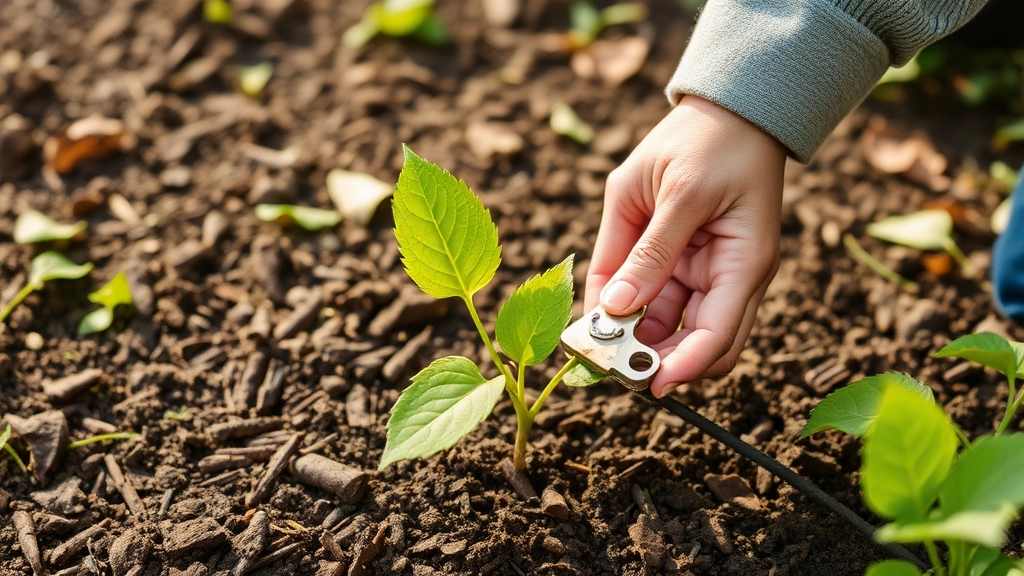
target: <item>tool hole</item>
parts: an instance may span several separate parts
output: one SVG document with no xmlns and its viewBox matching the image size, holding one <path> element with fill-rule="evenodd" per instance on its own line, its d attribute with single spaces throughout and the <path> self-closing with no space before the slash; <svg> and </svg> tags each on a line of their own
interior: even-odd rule
<svg viewBox="0 0 1024 576">
<path fill-rule="evenodd" d="M 639 351 L 632 354 L 629 359 L 629 364 L 630 368 L 638 372 L 645 372 L 653 366 L 653 358 L 648 352 Z"/>
</svg>

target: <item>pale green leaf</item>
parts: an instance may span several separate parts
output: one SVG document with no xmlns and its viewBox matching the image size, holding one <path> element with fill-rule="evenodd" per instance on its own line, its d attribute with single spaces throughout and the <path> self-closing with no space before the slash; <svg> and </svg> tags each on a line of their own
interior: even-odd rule
<svg viewBox="0 0 1024 576">
<path fill-rule="evenodd" d="M 572 387 L 590 387 L 603 379 L 604 375 L 598 372 L 593 371 L 583 364 L 579 363 L 565 373 L 562 380 L 565 385 Z"/>
<path fill-rule="evenodd" d="M 571 255 L 559 264 L 545 272 L 528 280 L 516 290 L 498 312 L 495 327 L 496 337 L 503 351 L 518 364 L 535 365 L 548 357 L 558 344 L 561 333 L 570 319 L 573 296 L 573 256 Z"/>
<path fill-rule="evenodd" d="M 1024 343 L 1013 341 L 1008 341 L 1010 345 L 1013 349 L 1015 353 L 1017 360 L 1017 366 L 1016 373 L 1020 374 L 1024 373 Z"/>
<path fill-rule="evenodd" d="M 385 0 L 372 5 L 369 9 L 368 14 L 376 23 L 379 30 L 384 34 L 395 37 L 408 36 L 416 31 L 432 13 L 433 0 Z"/>
<path fill-rule="evenodd" d="M 367 174 L 352 172 L 340 169 L 333 169 L 327 174 L 326 183 L 328 194 L 334 204 L 345 220 L 356 222 L 364 226 L 369 223 L 380 203 L 386 198 L 392 195 L 395 189 L 394 184 L 385 183 Z"/>
<path fill-rule="evenodd" d="M 968 360 L 996 370 L 1003 374 L 1010 379 L 1015 378 L 1018 364 L 1017 355 L 1012 345 L 1005 338 L 990 332 L 965 335 L 951 342 L 933 355 L 937 358 L 954 357 Z"/>
<path fill-rule="evenodd" d="M 906 523 L 925 520 L 936 499 L 940 486 L 949 473 L 958 443 L 952 423 L 939 406 L 919 393 L 900 386 L 888 386 L 885 391 L 875 421 L 866 434 L 862 453 L 861 486 L 865 502 L 872 511 L 883 517 Z"/>
<path fill-rule="evenodd" d="M 0 433 L 0 450 L 4 447 L 8 441 L 12 433 L 11 426 L 8 424 L 3 432 L 4 433 Z"/>
<path fill-rule="evenodd" d="M 570 15 L 571 29 L 569 34 L 574 47 L 581 48 L 585 47 L 593 42 L 601 32 L 604 26 L 600 12 L 587 0 L 575 0 L 570 9 Z"/>
<path fill-rule="evenodd" d="M 88 224 L 83 221 L 72 224 L 62 224 L 55 221 L 40 212 L 34 210 L 30 210 L 21 214 L 16 220 L 13 233 L 13 237 L 16 242 L 22 244 L 31 244 L 59 240 L 70 240 L 84 231 Z"/>
<path fill-rule="evenodd" d="M 629 3 L 621 3 L 611 5 L 601 10 L 600 15 L 601 22 L 604 27 L 642 22 L 647 19 L 649 11 L 647 5 L 642 2 L 633 2 Z"/>
<path fill-rule="evenodd" d="M 1024 561 L 1006 556 L 998 550 L 983 547 L 979 547 L 975 552 L 971 560 L 969 572 L 972 576 L 1024 576 Z"/>
<path fill-rule="evenodd" d="M 500 261 L 500 248 L 496 229 L 489 212 L 464 182 L 458 180 L 446 171 L 424 160 L 403 145 L 405 160 L 393 202 L 396 235 L 405 267 L 409 275 L 424 292 L 436 298 L 459 297 L 468 300 L 492 279 Z"/>
<path fill-rule="evenodd" d="M 871 564 L 866 571 L 865 576 L 921 576 L 921 572 L 915 564 L 902 560 L 887 560 Z"/>
<path fill-rule="evenodd" d="M 341 221 L 341 215 L 335 211 L 305 206 L 278 204 L 259 204 L 254 207 L 255 216 L 260 220 L 267 222 L 277 222 L 285 225 L 293 223 L 309 231 L 314 231 L 335 226 Z"/>
<path fill-rule="evenodd" d="M 78 265 L 59 252 L 53 251 L 48 251 L 40 254 L 33 259 L 29 275 L 29 284 L 37 289 L 41 288 L 45 282 L 58 279 L 76 279 L 81 278 L 89 273 L 93 267 L 92 263 Z"/>
<path fill-rule="evenodd" d="M 563 102 L 559 102 L 553 106 L 550 119 L 550 126 L 554 132 L 560 135 L 566 136 L 581 144 L 588 144 L 594 139 L 594 130 L 590 125 L 583 121 L 571 107 Z"/>
<path fill-rule="evenodd" d="M 264 62 L 249 66 L 240 66 L 237 73 L 238 86 L 244 94 L 254 98 L 262 95 L 265 88 L 274 73 L 274 65 L 270 62 Z"/>
<path fill-rule="evenodd" d="M 947 516 L 968 511 L 992 511 L 1008 504 L 1015 509 L 1024 506 L 1024 433 L 980 438 L 962 455 L 943 485 L 939 495 L 941 511 Z"/>
<path fill-rule="evenodd" d="M 869 225 L 866 230 L 869 235 L 882 240 L 922 250 L 945 250 L 949 247 L 953 226 L 952 217 L 944 210 L 927 210 L 903 216 L 893 216 Z"/>
<path fill-rule="evenodd" d="M 997 150 L 1001 150 L 1007 146 L 1012 142 L 1020 141 L 1024 141 L 1024 117 L 999 129 L 993 137 L 992 147 Z"/>
<path fill-rule="evenodd" d="M 379 468 L 383 468 L 396 461 L 415 458 L 424 458 L 454 445 L 491 413 L 504 388 L 504 375 L 486 381 L 473 362 L 463 357 L 447 357 L 435 361 L 411 379 L 412 383 L 400 396 L 392 410 L 387 426 L 387 440 Z"/>
<path fill-rule="evenodd" d="M 77 329 L 79 335 L 85 335 L 97 333 L 105 331 L 111 326 L 114 316 L 112 308 L 103 307 L 93 311 L 86 315 L 81 321 Z"/>
<path fill-rule="evenodd" d="M 133 303 L 130 287 L 125 272 L 121 272 L 103 286 L 88 295 L 89 300 L 95 303 L 112 309 L 119 305 L 129 305 Z"/>
<path fill-rule="evenodd" d="M 851 384 L 828 395 L 811 411 L 811 415 L 801 434 L 801 439 L 821 431 L 836 429 L 855 436 L 864 435 L 875 421 L 885 390 L 891 386 L 899 386 L 912 391 L 929 401 L 933 401 L 933 394 L 930 388 L 905 374 L 890 372 L 865 378 Z"/>
<path fill-rule="evenodd" d="M 998 548 L 1004 544 L 1006 527 L 1017 517 L 1017 512 L 1013 506 L 1007 504 L 997 510 L 985 511 L 970 511 L 954 514 L 945 518 L 905 523 L 896 522 L 885 525 L 876 531 L 875 538 L 881 542 L 907 543 L 929 541 L 958 541 Z"/>
</svg>

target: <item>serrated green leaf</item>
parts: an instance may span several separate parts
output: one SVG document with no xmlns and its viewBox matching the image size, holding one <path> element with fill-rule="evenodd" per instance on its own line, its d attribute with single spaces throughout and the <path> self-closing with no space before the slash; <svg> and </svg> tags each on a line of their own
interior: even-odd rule
<svg viewBox="0 0 1024 576">
<path fill-rule="evenodd" d="M 1024 506 L 1024 433 L 980 438 L 962 455 L 942 486 L 939 496 L 941 510 L 947 517 L 965 511 L 988 511 L 997 510 L 1008 504 L 1015 509 Z"/>
<path fill-rule="evenodd" d="M 865 502 L 872 511 L 883 517 L 905 523 L 925 520 L 936 499 L 940 486 L 949 473 L 958 443 L 953 426 L 948 417 L 934 402 L 922 397 L 919 393 L 900 386 L 887 386 L 883 395 L 876 420 L 866 433 L 862 452 L 861 487 Z"/>
<path fill-rule="evenodd" d="M 335 226 L 341 221 L 341 215 L 335 211 L 305 206 L 278 204 L 259 204 L 254 207 L 255 216 L 260 220 L 266 222 L 277 222 L 285 225 L 294 223 L 309 231 L 314 231 Z"/>
<path fill-rule="evenodd" d="M 409 275 L 424 292 L 436 298 L 458 297 L 468 300 L 492 279 L 500 261 L 500 249 L 496 229 L 489 212 L 466 184 L 435 165 L 424 160 L 403 145 L 405 159 L 393 200 L 395 231 L 404 265 Z"/>
<path fill-rule="evenodd" d="M 921 576 L 921 572 L 916 565 L 906 561 L 900 560 L 887 560 L 871 564 L 866 571 L 865 576 Z"/>
<path fill-rule="evenodd" d="M 16 242 L 22 244 L 31 244 L 59 240 L 70 240 L 84 231 L 87 227 L 87 222 L 81 221 L 74 224 L 62 224 L 51 219 L 40 212 L 34 210 L 30 210 L 21 214 L 16 220 L 13 233 L 13 237 Z"/>
<path fill-rule="evenodd" d="M 503 351 L 518 364 L 529 366 L 539 363 L 549 356 L 558 344 L 561 333 L 570 319 L 573 299 L 573 256 L 570 255 L 558 265 L 528 280 L 516 290 L 498 312 L 495 327 L 496 337 Z"/>
<path fill-rule="evenodd" d="M 79 335 L 87 335 L 102 332 L 108 329 L 112 324 L 114 316 L 113 309 L 104 307 L 93 311 L 86 315 L 81 321 L 77 329 Z"/>
<path fill-rule="evenodd" d="M 1006 527 L 1018 516 L 1013 506 L 1007 504 L 997 510 L 960 512 L 944 518 L 904 523 L 899 522 L 887 524 L 876 531 L 875 538 L 881 542 L 907 543 L 929 541 L 958 541 L 998 548 L 1004 544 Z"/>
<path fill-rule="evenodd" d="M 59 279 L 76 279 L 81 278 L 89 273 L 93 267 L 92 263 L 78 265 L 59 252 L 53 251 L 48 251 L 40 254 L 33 259 L 29 275 L 29 284 L 36 289 L 41 288 L 47 281 Z"/>
<path fill-rule="evenodd" d="M 604 378 L 603 374 L 593 371 L 583 364 L 579 363 L 565 373 L 562 380 L 565 385 L 572 387 L 589 387 L 599 382 Z"/>
<path fill-rule="evenodd" d="M 811 411 L 811 415 L 800 436 L 802 438 L 824 430 L 836 429 L 855 436 L 863 435 L 875 421 L 885 390 L 890 386 L 898 386 L 914 392 L 929 401 L 933 401 L 933 394 L 930 388 L 905 374 L 891 372 L 868 377 L 853 383 L 828 395 Z"/>
<path fill-rule="evenodd" d="M 388 430 L 386 443 L 379 470 L 398 460 L 427 457 L 453 446 L 490 414 L 504 390 L 504 375 L 488 380 L 482 376 L 473 362 L 463 357 L 447 357 L 435 361 L 411 379 L 412 383 L 400 396 L 392 410 L 387 426 Z"/>
<path fill-rule="evenodd" d="M 890 217 L 869 225 L 866 230 L 869 235 L 882 240 L 922 250 L 947 250 L 951 241 L 953 222 L 949 213 L 944 210 L 927 210 L 907 215 Z"/>
<path fill-rule="evenodd" d="M 990 332 L 965 335 L 949 343 L 933 355 L 935 358 L 954 357 L 965 359 L 999 371 L 1008 378 L 1015 378 L 1017 371 L 1018 363 L 1017 354 L 1012 345 L 1005 338 Z"/>
</svg>

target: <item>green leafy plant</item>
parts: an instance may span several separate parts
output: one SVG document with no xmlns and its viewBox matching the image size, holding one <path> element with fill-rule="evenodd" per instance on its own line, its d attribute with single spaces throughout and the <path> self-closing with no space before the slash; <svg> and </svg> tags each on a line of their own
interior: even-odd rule
<svg viewBox="0 0 1024 576">
<path fill-rule="evenodd" d="M 442 45 L 448 43 L 448 35 L 445 26 L 433 13 L 434 0 L 382 0 L 369 6 L 361 21 L 347 30 L 342 37 L 342 43 L 351 48 L 360 48 L 379 34 L 395 37 L 413 36 L 431 45 Z"/>
<path fill-rule="evenodd" d="M 22 472 L 27 474 L 28 471 L 26 466 L 23 461 L 14 449 L 8 443 L 12 433 L 11 426 L 7 425 L 3 433 L 0 433 L 0 449 L 4 450 L 15 463 Z"/>
<path fill-rule="evenodd" d="M 92 262 L 80 265 L 74 263 L 61 253 L 53 251 L 48 251 L 40 254 L 33 259 L 27 284 L 15 296 L 0 312 L 0 323 L 4 322 L 14 308 L 33 292 L 42 288 L 47 281 L 61 279 L 76 279 L 81 278 L 88 274 L 93 268 Z"/>
<path fill-rule="evenodd" d="M 89 300 L 103 307 L 88 314 L 83 318 L 78 327 L 79 334 L 83 335 L 101 332 L 107 330 L 113 322 L 116 307 L 122 305 L 132 306 L 133 300 L 126 274 L 122 271 L 109 282 L 94 292 L 88 295 Z"/>
<path fill-rule="evenodd" d="M 928 553 L 934 575 L 945 576 L 989 576 L 1024 575 L 1024 561 L 1004 556 L 1000 551 L 1006 540 L 1005 532 L 1024 506 L 1024 433 L 1006 434 L 1006 428 L 1024 400 L 1024 391 L 1018 393 L 1014 382 L 1024 367 L 1024 345 L 987 332 L 960 337 L 940 350 L 934 356 L 963 358 L 1001 372 L 1008 380 L 1008 402 L 1004 416 L 994 433 L 971 442 L 935 401 L 930 387 L 904 374 L 890 373 L 862 379 L 830 394 L 813 409 L 801 438 L 833 428 L 863 438 L 860 484 L 865 504 L 876 514 L 888 520 L 874 535 L 881 542 L 922 543 Z M 868 576 L 909 576 L 922 574 L 915 565 L 898 559 L 873 564 L 867 571 Z M 937 543 L 944 542 L 948 559 L 941 557 Z"/>
<path fill-rule="evenodd" d="M 952 238 L 953 226 L 952 217 L 944 210 L 926 210 L 906 215 L 889 217 L 869 225 L 866 230 L 869 235 L 885 241 L 925 251 L 946 251 L 960 264 L 965 276 L 971 277 L 975 275 L 974 267 Z"/>
<path fill-rule="evenodd" d="M 588 0 L 575 0 L 570 9 L 570 15 L 571 27 L 569 33 L 570 46 L 574 49 L 582 49 L 594 42 L 600 35 L 604 29 L 611 26 L 641 22 L 647 18 L 648 14 L 647 5 L 641 2 L 613 4 L 601 10 L 596 9 Z"/>
<path fill-rule="evenodd" d="M 458 298 L 465 303 L 498 375 L 487 379 L 470 359 L 453 356 L 436 360 L 412 378 L 412 384 L 402 393 L 391 411 L 381 469 L 398 460 L 426 457 L 454 445 L 490 414 L 504 389 L 509 395 L 518 420 L 513 462 L 518 469 L 525 469 L 527 448 L 532 422 L 555 387 L 569 374 L 573 385 L 589 385 L 595 381 L 574 359 L 569 359 L 529 406 L 526 391 L 526 368 L 541 363 L 553 352 L 570 317 L 573 295 L 572 256 L 518 287 L 498 312 L 495 325 L 495 338 L 511 365 L 501 358 L 474 305 L 473 295 L 491 281 L 499 265 L 501 253 L 497 230 L 489 213 L 465 183 L 404 147 L 405 161 L 394 196 L 393 207 L 396 234 L 406 272 L 424 292 L 436 298 Z"/>
<path fill-rule="evenodd" d="M 62 224 L 51 219 L 40 212 L 34 210 L 30 210 L 21 214 L 16 220 L 13 233 L 13 237 L 16 242 L 22 244 L 33 244 L 45 242 L 70 240 L 81 234 L 87 227 L 87 223 L 83 221 L 72 224 Z"/>
<path fill-rule="evenodd" d="M 335 211 L 303 206 L 280 204 L 259 204 L 254 207 L 255 216 L 260 220 L 266 222 L 275 222 L 285 225 L 295 224 L 308 231 L 315 231 L 336 226 L 341 220 L 341 215 Z"/>
</svg>

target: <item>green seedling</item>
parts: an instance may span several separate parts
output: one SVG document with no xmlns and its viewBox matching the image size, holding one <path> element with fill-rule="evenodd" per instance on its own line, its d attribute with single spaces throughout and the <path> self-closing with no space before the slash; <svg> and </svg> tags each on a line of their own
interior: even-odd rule
<svg viewBox="0 0 1024 576">
<path fill-rule="evenodd" d="M 276 222 L 283 225 L 295 224 L 308 231 L 315 231 L 335 226 L 342 220 L 339 212 L 304 206 L 277 204 L 257 204 L 254 209 L 256 217 L 260 220 L 266 222 Z"/>
<path fill-rule="evenodd" d="M 919 289 L 918 285 L 902 276 L 876 259 L 863 249 L 854 237 L 849 234 L 844 234 L 843 239 L 844 246 L 849 254 L 853 258 L 887 280 L 902 287 L 911 293 L 917 293 Z"/>
<path fill-rule="evenodd" d="M 598 11 L 588 0 L 578 0 L 570 7 L 570 17 L 571 27 L 568 35 L 571 47 L 575 49 L 582 49 L 593 43 L 605 29 L 611 26 L 641 22 L 647 19 L 648 11 L 646 4 L 640 2 L 615 4 Z"/>
<path fill-rule="evenodd" d="M 21 214 L 17 219 L 14 226 L 13 237 L 16 242 L 22 244 L 32 244 L 55 241 L 68 241 L 80 235 L 87 227 L 87 223 L 83 221 L 72 224 L 62 224 L 55 221 L 38 211 L 31 210 Z"/>
<path fill-rule="evenodd" d="M 12 433 L 10 425 L 7 425 L 3 433 L 0 433 L 0 449 L 4 450 L 15 463 L 22 472 L 26 474 L 28 473 L 27 467 L 14 449 L 8 443 Z"/>
<path fill-rule="evenodd" d="M 346 31 L 342 38 L 343 44 L 351 48 L 360 48 L 379 34 L 395 37 L 413 36 L 429 44 L 442 45 L 448 43 L 448 35 L 444 24 L 433 15 L 434 0 L 382 0 L 369 6 L 361 21 Z"/>
<path fill-rule="evenodd" d="M 568 137 L 580 144 L 584 145 L 588 144 L 594 139 L 595 133 L 593 128 L 579 117 L 575 111 L 566 103 L 560 102 L 553 105 L 550 120 L 550 127 L 557 134 Z"/>
<path fill-rule="evenodd" d="M 113 322 L 116 307 L 122 305 L 132 306 L 133 300 L 125 272 L 121 272 L 109 282 L 94 292 L 88 295 L 89 300 L 103 307 L 88 314 L 83 318 L 78 327 L 78 333 L 82 335 L 97 333 L 107 330 Z"/>
<path fill-rule="evenodd" d="M 975 276 L 974 267 L 952 238 L 953 226 L 952 217 L 944 210 L 926 210 L 902 216 L 893 216 L 871 224 L 866 229 L 867 234 L 881 240 L 925 251 L 946 251 L 958 262 L 966 276 L 971 277 Z"/>
<path fill-rule="evenodd" d="M 993 137 L 992 146 L 997 151 L 1004 149 L 1012 142 L 1024 141 L 1024 117 L 999 129 Z"/>
<path fill-rule="evenodd" d="M 938 357 L 957 357 L 976 362 L 1005 374 L 1009 384 L 1009 399 L 1005 415 L 992 436 L 983 436 L 972 443 L 935 402 L 931 389 L 907 375 L 891 373 L 870 377 L 853 383 L 827 396 L 814 408 L 801 437 L 833 429 L 863 438 L 860 484 L 865 503 L 873 512 L 889 521 L 874 534 L 880 542 L 923 543 L 932 565 L 931 574 L 942 576 L 999 576 L 1024 574 L 1024 561 L 1006 557 L 999 551 L 1006 543 L 1006 531 L 1024 505 L 1024 433 L 1005 434 L 1005 429 L 1020 406 L 1024 393 L 1016 394 L 1015 378 L 1024 368 L 1024 346 L 989 332 L 961 337 L 934 354 Z M 868 576 L 921 575 L 919 568 L 907 562 L 894 560 L 873 564 L 867 571 Z M 942 559 L 935 543 L 944 542 L 948 558 Z"/>
<path fill-rule="evenodd" d="M 527 448 L 532 422 L 556 386 L 570 373 L 574 385 L 587 385 L 594 382 L 581 372 L 575 359 L 568 360 L 544 388 L 532 405 L 528 405 L 526 390 L 526 368 L 542 363 L 558 346 L 560 334 L 570 319 L 573 296 L 572 256 L 520 286 L 498 312 L 495 325 L 495 338 L 512 366 L 503 361 L 480 318 L 472 296 L 491 281 L 499 265 L 501 253 L 497 230 L 488 211 L 465 183 L 404 147 L 405 161 L 393 199 L 395 230 L 404 266 L 411 279 L 427 294 L 436 298 L 460 298 L 465 304 L 498 374 L 490 379 L 484 376 L 471 359 L 454 356 L 438 359 L 412 378 L 412 384 L 402 392 L 390 414 L 386 444 L 379 468 L 400 460 L 426 457 L 456 444 L 492 412 L 504 389 L 508 393 L 518 420 L 513 462 L 518 469 L 525 469 Z"/>
<path fill-rule="evenodd" d="M 997 182 L 1002 192 L 1007 193 L 1012 191 L 1016 186 L 1020 179 L 1020 172 L 1004 162 L 1000 161 L 995 161 L 990 164 L 989 171 L 989 175 L 991 179 Z"/>
<path fill-rule="evenodd" d="M 225 0 L 204 0 L 203 5 L 203 18 L 208 22 L 216 24 L 231 24 L 234 15 L 230 4 Z"/>
<path fill-rule="evenodd" d="M 262 97 L 264 91 L 274 72 L 274 65 L 269 62 L 263 62 L 249 66 L 240 66 L 237 71 L 237 84 L 239 89 L 245 94 L 253 98 L 258 98 Z"/>
<path fill-rule="evenodd" d="M 188 419 L 188 413 L 187 409 L 182 409 L 178 411 L 166 410 L 162 418 L 173 420 L 183 421 Z"/>
<path fill-rule="evenodd" d="M 92 262 L 80 265 L 74 263 L 61 253 L 53 251 L 48 251 L 40 254 L 33 259 L 27 284 L 15 296 L 0 312 L 0 323 L 6 320 L 12 310 L 34 291 L 42 289 L 47 281 L 61 279 L 80 279 L 89 273 L 93 267 Z"/>
<path fill-rule="evenodd" d="M 72 450 L 92 444 L 107 441 L 117 441 L 130 440 L 139 437 L 141 434 L 130 432 L 119 432 L 98 435 L 75 441 L 68 444 L 67 449 Z"/>
</svg>

